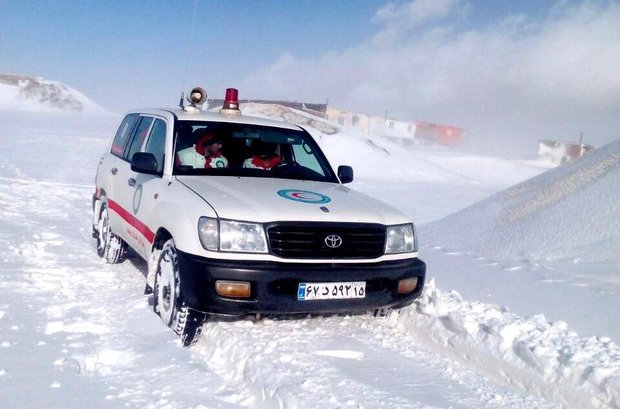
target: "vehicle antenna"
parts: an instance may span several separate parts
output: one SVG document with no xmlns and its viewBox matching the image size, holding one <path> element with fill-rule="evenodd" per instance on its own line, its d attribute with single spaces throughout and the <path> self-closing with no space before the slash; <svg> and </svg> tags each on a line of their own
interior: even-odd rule
<svg viewBox="0 0 620 409">
<path fill-rule="evenodd" d="M 182 108 L 184 108 L 184 91 L 182 91 L 179 103 L 179 107 Z"/>
<path fill-rule="evenodd" d="M 187 47 L 183 77 L 182 84 L 182 88 L 184 91 L 186 84 L 187 76 L 190 57 L 191 47 Z M 197 8 L 197 6 L 198 0 L 194 0 L 194 6 L 192 14 L 191 25 L 190 30 L 189 32 L 193 34 L 194 32 L 194 26 Z"/>
</svg>

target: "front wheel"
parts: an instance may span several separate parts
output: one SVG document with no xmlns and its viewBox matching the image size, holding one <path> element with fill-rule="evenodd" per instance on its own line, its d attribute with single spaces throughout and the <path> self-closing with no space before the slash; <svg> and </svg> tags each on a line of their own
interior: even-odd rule
<svg viewBox="0 0 620 409">
<path fill-rule="evenodd" d="M 181 337 L 182 344 L 186 347 L 192 345 L 199 339 L 205 319 L 205 314 L 189 308 L 182 302 L 180 287 L 180 275 L 178 257 L 174 241 L 173 239 L 169 239 L 164 244 L 160 254 L 156 269 L 154 285 L 154 301 L 153 306 L 154 310 L 165 324 Z"/>
<path fill-rule="evenodd" d="M 98 256 L 104 258 L 108 264 L 122 263 L 127 257 L 127 243 L 111 231 L 109 220 L 108 208 L 106 203 L 102 203 L 98 216 L 96 237 L 97 243 L 97 252 Z"/>
</svg>

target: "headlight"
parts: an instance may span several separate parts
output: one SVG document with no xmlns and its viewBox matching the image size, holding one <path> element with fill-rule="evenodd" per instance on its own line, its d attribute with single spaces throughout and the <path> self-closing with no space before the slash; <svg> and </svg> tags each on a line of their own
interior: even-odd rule
<svg viewBox="0 0 620 409">
<path fill-rule="evenodd" d="M 205 249 L 216 251 L 244 252 L 255 253 L 267 253 L 268 249 L 264 230 L 262 224 L 224 220 L 220 220 L 204 217 L 200 217 L 198 224 L 198 230 L 201 243 Z"/>
<path fill-rule="evenodd" d="M 413 224 L 403 224 L 405 225 L 388 226 L 386 239 L 385 254 L 401 253 L 408 252 L 413 252 L 417 251 L 417 244 L 415 236 L 415 230 Z"/>
</svg>

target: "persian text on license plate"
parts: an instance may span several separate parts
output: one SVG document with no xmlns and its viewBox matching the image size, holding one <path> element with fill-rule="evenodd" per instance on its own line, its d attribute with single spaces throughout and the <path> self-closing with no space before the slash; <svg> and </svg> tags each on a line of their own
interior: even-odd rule
<svg viewBox="0 0 620 409">
<path fill-rule="evenodd" d="M 302 301 L 309 300 L 336 299 L 365 298 L 365 281 L 359 282 L 343 282 L 321 283 L 300 283 L 298 287 L 297 299 Z"/>
</svg>

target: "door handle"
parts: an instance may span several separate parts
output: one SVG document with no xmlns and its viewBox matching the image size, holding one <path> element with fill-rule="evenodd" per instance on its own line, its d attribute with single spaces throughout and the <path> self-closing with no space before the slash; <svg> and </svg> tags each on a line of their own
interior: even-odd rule
<svg viewBox="0 0 620 409">
<path fill-rule="evenodd" d="M 132 187 L 135 186 L 136 182 L 137 181 L 133 178 L 129 178 L 128 181 L 128 185 Z"/>
<path fill-rule="evenodd" d="M 119 170 L 115 167 L 111 169 L 111 173 L 112 175 L 116 175 L 118 171 Z"/>
</svg>

